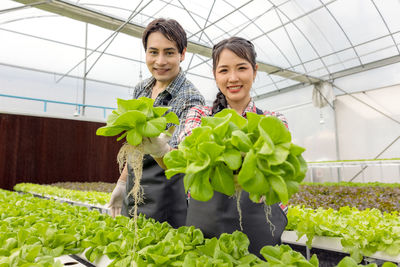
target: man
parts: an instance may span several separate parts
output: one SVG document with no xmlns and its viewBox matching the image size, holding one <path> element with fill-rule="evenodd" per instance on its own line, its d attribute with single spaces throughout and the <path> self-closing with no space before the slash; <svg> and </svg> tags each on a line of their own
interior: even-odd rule
<svg viewBox="0 0 400 267">
<path fill-rule="evenodd" d="M 143 96 L 155 99 L 154 106 L 170 106 L 172 112 L 176 113 L 181 123 L 176 129 L 170 140 L 164 135 L 157 138 L 144 139 L 144 152 L 153 156 L 145 156 L 143 164 L 143 173 L 141 184 L 144 194 L 144 203 L 138 206 L 138 212 L 162 222 L 166 221 L 174 227 L 185 226 L 186 214 L 186 198 L 184 190 L 182 175 L 177 175 L 169 180 L 165 177 L 164 171 L 156 162 L 162 163 L 162 157 L 169 151 L 178 145 L 178 134 L 183 128 L 187 112 L 192 106 L 205 104 L 204 98 L 191 82 L 187 80 L 179 64 L 184 60 L 187 46 L 187 39 L 185 31 L 178 22 L 172 19 L 156 19 L 147 26 L 142 36 L 142 40 L 146 55 L 146 65 L 153 76 L 136 85 L 134 89 L 134 98 L 138 98 Z M 126 165 L 123 170 L 113 191 L 109 205 L 113 217 L 120 214 L 130 216 L 134 203 L 132 196 L 128 195 L 134 184 L 133 166 Z"/>
</svg>

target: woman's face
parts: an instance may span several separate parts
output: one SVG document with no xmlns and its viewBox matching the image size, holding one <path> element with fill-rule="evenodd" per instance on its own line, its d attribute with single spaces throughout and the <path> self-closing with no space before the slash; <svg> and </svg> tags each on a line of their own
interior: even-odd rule
<svg viewBox="0 0 400 267">
<path fill-rule="evenodd" d="M 229 49 L 224 49 L 221 53 L 214 74 L 217 86 L 220 90 L 225 96 L 230 106 L 240 104 L 247 105 L 250 100 L 250 91 L 252 87 L 252 84 L 256 76 L 257 64 L 255 71 L 249 61 L 238 56 Z"/>
</svg>

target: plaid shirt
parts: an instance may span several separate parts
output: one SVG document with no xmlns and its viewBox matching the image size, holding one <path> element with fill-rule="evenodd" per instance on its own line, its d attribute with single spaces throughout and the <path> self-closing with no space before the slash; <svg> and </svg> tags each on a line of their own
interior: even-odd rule
<svg viewBox="0 0 400 267">
<path fill-rule="evenodd" d="M 189 111 L 186 118 L 184 129 L 180 132 L 179 136 L 179 140 L 182 141 L 186 136 L 190 135 L 193 129 L 201 125 L 201 118 L 204 116 L 212 116 L 212 106 L 197 105 L 199 106 L 192 107 Z M 276 112 L 264 111 L 263 114 L 267 116 L 274 116 L 280 119 L 284 123 L 287 128 L 288 126 L 287 121 L 283 114 Z M 254 102 L 252 98 L 247 107 L 246 107 L 241 115 L 246 118 L 246 112 L 250 112 L 257 113 L 257 110 Z M 286 215 L 288 211 L 288 207 L 282 203 L 279 203 L 280 207 Z M 190 198 L 190 191 L 187 197 Z"/>
<path fill-rule="evenodd" d="M 204 98 L 195 86 L 190 81 L 186 79 L 185 75 L 181 69 L 176 78 L 168 85 L 166 89 L 159 94 L 155 99 L 154 106 L 167 106 L 171 107 L 170 111 L 174 112 L 178 117 L 180 121 L 180 125 L 178 126 L 169 142 L 170 146 L 176 148 L 178 144 L 178 134 L 184 129 L 185 121 L 188 111 L 193 107 L 197 105 L 204 105 L 205 101 Z M 146 97 L 151 98 L 152 89 L 156 81 L 154 77 L 150 77 L 135 86 L 133 96 L 133 98 Z M 167 124 L 167 129 L 173 125 L 174 124 Z"/>
<path fill-rule="evenodd" d="M 182 141 L 186 136 L 190 135 L 193 129 L 201 125 L 201 118 L 205 116 L 212 116 L 212 106 L 199 105 L 190 109 L 186 116 L 185 126 L 179 135 L 179 141 Z M 276 112 L 264 111 L 264 115 L 269 116 L 274 116 L 278 118 L 288 127 L 286 119 L 281 113 Z M 252 98 L 248 105 L 243 112 L 242 116 L 246 118 L 246 112 L 250 112 L 257 113 L 256 107 L 254 102 Z"/>
</svg>

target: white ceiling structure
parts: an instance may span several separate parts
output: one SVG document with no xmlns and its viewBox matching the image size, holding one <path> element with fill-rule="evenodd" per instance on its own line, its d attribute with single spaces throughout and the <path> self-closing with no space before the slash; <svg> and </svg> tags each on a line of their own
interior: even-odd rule
<svg viewBox="0 0 400 267">
<path fill-rule="evenodd" d="M 125 79 L 124 75 L 113 74 L 104 75 L 92 73 L 90 68 L 96 69 L 98 65 L 107 64 L 107 60 L 102 60 L 102 56 L 131 62 L 123 64 L 143 64 L 143 56 L 138 47 L 120 46 L 125 34 L 139 39 L 144 27 L 153 19 L 159 17 L 175 18 L 181 23 L 187 32 L 190 44 L 188 50 L 194 54 L 185 60 L 184 69 L 190 74 L 212 80 L 209 57 L 212 45 L 229 36 L 241 36 L 252 41 L 256 46 L 261 73 L 253 89 L 252 95 L 260 99 L 275 91 L 324 80 L 329 80 L 360 71 L 400 61 L 400 0 L 234 0 L 206 0 L 200 1 L 178 0 L 162 0 L 122 1 L 100 0 L 92 1 L 80 0 L 76 1 L 56 0 L 2 0 L 0 7 L 0 35 L 2 40 L 10 40 L 10 35 L 19 38 L 27 44 L 34 39 L 51 43 L 51 49 L 60 50 L 60 46 L 84 49 L 84 22 L 95 25 L 98 31 L 105 30 L 89 42 L 89 58 L 87 78 L 133 87 L 135 80 Z M 66 74 L 70 74 L 75 65 L 81 66 L 85 56 L 76 56 L 68 62 L 59 61 L 56 68 L 52 65 L 26 63 L 22 62 L 17 65 Z M 13 64 L 2 58 L 0 63 Z M 94 30 L 90 29 L 88 35 L 91 39 Z M 137 72 L 126 76 L 137 76 Z"/>
</svg>

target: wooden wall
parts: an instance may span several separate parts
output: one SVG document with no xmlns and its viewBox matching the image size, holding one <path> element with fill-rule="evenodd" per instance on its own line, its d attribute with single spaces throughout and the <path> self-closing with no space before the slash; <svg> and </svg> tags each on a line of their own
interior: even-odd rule
<svg viewBox="0 0 400 267">
<path fill-rule="evenodd" d="M 119 176 L 118 165 L 115 158 L 122 143 L 117 141 L 115 137 L 103 137 L 95 134 L 97 128 L 106 125 L 104 123 L 65 119 L 9 114 L 0 113 L 0 188 L 11 190 L 16 183 L 27 182 L 42 184 L 77 181 L 82 182 L 93 182 L 97 181 L 110 182 L 116 182 Z"/>
</svg>

